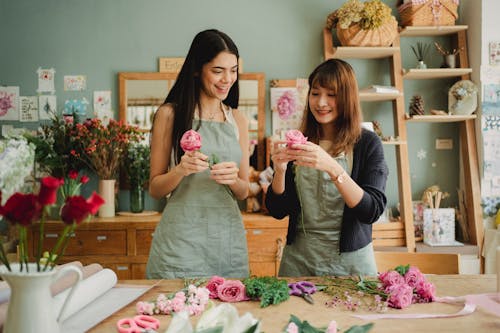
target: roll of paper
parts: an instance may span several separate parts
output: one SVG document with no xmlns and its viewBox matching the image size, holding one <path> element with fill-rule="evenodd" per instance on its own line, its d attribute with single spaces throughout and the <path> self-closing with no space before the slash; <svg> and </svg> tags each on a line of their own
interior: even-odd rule
<svg viewBox="0 0 500 333">
<path fill-rule="evenodd" d="M 84 307 L 116 285 L 117 281 L 117 275 L 110 269 L 105 268 L 83 280 L 77 285 L 73 295 L 67 304 L 63 314 L 60 318 L 61 322 Z M 59 314 L 64 303 L 71 289 L 67 289 L 56 295 L 53 302 L 56 314 Z"/>
</svg>

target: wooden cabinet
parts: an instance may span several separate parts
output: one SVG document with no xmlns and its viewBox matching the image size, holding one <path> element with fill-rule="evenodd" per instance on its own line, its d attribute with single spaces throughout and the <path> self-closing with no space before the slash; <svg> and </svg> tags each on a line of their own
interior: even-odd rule
<svg viewBox="0 0 500 333">
<path fill-rule="evenodd" d="M 133 217 L 127 216 L 118 216 L 111 218 L 95 218 L 89 222 L 82 223 L 71 236 L 68 246 L 60 263 L 79 261 L 85 265 L 93 263 L 98 263 L 115 271 L 119 279 L 144 279 L 147 260 L 155 228 L 160 218 L 160 214 L 150 216 Z M 260 214 L 244 214 L 243 217 L 246 230 L 251 274 L 256 276 L 275 275 L 278 269 L 282 250 L 285 243 L 288 222 L 284 220 L 279 221 L 269 216 Z M 51 249 L 54 245 L 64 227 L 63 223 L 58 221 L 50 221 L 45 224 L 44 237 L 44 250 Z M 36 226 L 29 231 L 29 254 L 32 256 L 39 243 L 39 230 Z"/>
</svg>

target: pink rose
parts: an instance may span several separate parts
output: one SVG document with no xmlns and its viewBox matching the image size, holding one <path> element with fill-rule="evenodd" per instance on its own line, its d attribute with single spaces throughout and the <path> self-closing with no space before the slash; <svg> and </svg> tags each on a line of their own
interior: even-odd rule
<svg viewBox="0 0 500 333">
<path fill-rule="evenodd" d="M 337 333 L 337 324 L 335 320 L 332 320 L 329 324 L 325 333 Z"/>
<path fill-rule="evenodd" d="M 209 296 L 211 299 L 215 299 L 218 298 L 218 294 L 217 290 L 218 286 L 223 284 L 225 281 L 226 280 L 222 277 L 216 276 L 212 276 L 212 277 L 208 282 L 206 287 L 209 291 Z"/>
<path fill-rule="evenodd" d="M 218 297 L 221 301 L 228 302 L 237 302 L 242 301 L 247 299 L 246 294 L 245 285 L 239 280 L 226 280 L 223 284 L 219 285 L 217 289 Z"/>
<path fill-rule="evenodd" d="M 180 143 L 181 148 L 186 152 L 191 151 L 195 151 L 200 149 L 202 140 L 201 135 L 197 132 L 191 129 L 191 130 L 186 131 L 181 138 Z"/>
<path fill-rule="evenodd" d="M 427 281 L 424 280 L 417 284 L 415 288 L 417 294 L 422 302 L 430 302 L 434 301 L 435 297 L 435 286 L 431 283 Z"/>
<path fill-rule="evenodd" d="M 390 307 L 402 309 L 407 307 L 412 304 L 413 294 L 413 288 L 406 284 L 403 283 L 398 285 L 393 285 L 385 289 L 389 293 L 388 302 Z"/>
<path fill-rule="evenodd" d="M 406 282 L 405 281 L 404 277 L 400 275 L 397 271 L 392 270 L 382 273 L 379 274 L 379 279 L 383 284 L 384 288 L 389 286 L 402 284 Z"/>
<path fill-rule="evenodd" d="M 286 132 L 285 137 L 287 144 L 288 147 L 291 147 L 291 145 L 298 144 L 305 144 L 307 141 L 307 137 L 306 137 L 298 130 L 290 130 Z"/>
<path fill-rule="evenodd" d="M 405 282 L 410 286 L 414 288 L 415 288 L 420 282 L 425 280 L 424 276 L 418 268 L 414 266 L 411 266 L 404 276 Z"/>
<path fill-rule="evenodd" d="M 294 322 L 290 322 L 287 327 L 286 329 L 286 333 L 297 333 L 299 332 L 299 328 L 298 327 Z"/>
</svg>

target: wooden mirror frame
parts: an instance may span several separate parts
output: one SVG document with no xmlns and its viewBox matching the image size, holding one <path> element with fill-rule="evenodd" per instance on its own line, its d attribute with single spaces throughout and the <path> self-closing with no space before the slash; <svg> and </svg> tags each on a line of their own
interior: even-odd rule
<svg viewBox="0 0 500 333">
<path fill-rule="evenodd" d="M 253 73 L 239 73 L 239 80 L 257 80 L 258 97 L 257 102 L 258 110 L 257 119 L 258 123 L 257 134 L 257 170 L 263 170 L 265 165 L 265 123 L 266 119 L 265 114 L 265 74 L 261 72 L 257 72 Z M 118 72 L 118 79 L 119 103 L 119 119 L 127 123 L 127 109 L 128 105 L 127 100 L 127 80 L 160 80 L 175 81 L 178 73 L 146 72 Z M 241 85 L 240 87 L 240 96 L 241 94 Z"/>
</svg>

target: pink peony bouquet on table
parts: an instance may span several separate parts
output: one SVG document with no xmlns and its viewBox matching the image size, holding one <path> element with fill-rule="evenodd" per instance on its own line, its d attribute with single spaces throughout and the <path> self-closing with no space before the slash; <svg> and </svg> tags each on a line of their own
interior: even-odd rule
<svg viewBox="0 0 500 333">
<path fill-rule="evenodd" d="M 307 141 L 307 137 L 304 136 L 303 133 L 298 130 L 293 129 L 295 130 L 288 130 L 285 134 L 285 139 L 288 147 L 290 147 L 295 144 L 305 144 Z"/>
<path fill-rule="evenodd" d="M 237 302 L 246 300 L 250 299 L 246 296 L 246 292 L 245 285 L 239 280 L 227 280 L 221 277 L 217 276 L 213 276 L 207 283 L 207 288 L 210 292 L 209 297 L 212 299 L 219 299 L 224 302 Z"/>
</svg>

